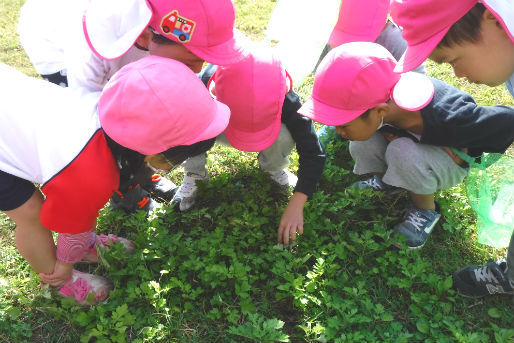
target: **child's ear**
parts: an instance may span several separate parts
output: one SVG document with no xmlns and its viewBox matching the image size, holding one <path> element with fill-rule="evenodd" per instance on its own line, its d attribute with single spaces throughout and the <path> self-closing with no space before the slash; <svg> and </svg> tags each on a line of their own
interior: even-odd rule
<svg viewBox="0 0 514 343">
<path fill-rule="evenodd" d="M 388 103 L 381 103 L 374 108 L 379 116 L 382 118 L 384 118 L 388 113 L 390 109 Z"/>
<path fill-rule="evenodd" d="M 489 22 L 489 23 L 493 23 L 496 25 L 500 25 L 497 18 L 486 8 L 482 16 L 482 23 Z"/>
<path fill-rule="evenodd" d="M 140 35 L 136 40 L 134 45 L 138 48 L 145 51 L 148 51 L 148 47 L 151 40 L 153 36 L 153 33 L 150 28 L 147 27 Z"/>
</svg>

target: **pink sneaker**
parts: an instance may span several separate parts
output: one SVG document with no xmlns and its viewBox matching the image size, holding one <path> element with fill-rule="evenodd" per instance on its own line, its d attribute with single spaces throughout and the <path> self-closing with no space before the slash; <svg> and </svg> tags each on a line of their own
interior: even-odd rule
<svg viewBox="0 0 514 343">
<path fill-rule="evenodd" d="M 117 242 L 119 242 L 125 246 L 126 252 L 130 254 L 134 252 L 135 246 L 133 242 L 125 238 L 117 236 L 113 234 L 107 234 L 109 235 L 102 234 L 98 235 L 94 234 L 90 247 L 85 251 L 92 254 L 97 255 L 97 249 L 102 249 L 110 247 Z"/>
<path fill-rule="evenodd" d="M 80 272 L 76 270 L 72 270 L 72 276 L 64 285 L 59 288 L 58 293 L 60 296 L 67 297 L 73 297 L 80 305 L 92 305 L 97 304 L 107 298 L 111 289 L 113 288 L 111 282 L 107 279 L 103 277 L 91 274 Z M 93 298 L 88 301 L 88 294 L 93 294 Z"/>
</svg>

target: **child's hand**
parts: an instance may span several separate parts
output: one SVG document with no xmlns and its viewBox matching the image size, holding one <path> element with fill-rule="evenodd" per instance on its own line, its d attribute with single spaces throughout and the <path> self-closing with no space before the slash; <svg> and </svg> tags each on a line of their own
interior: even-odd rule
<svg viewBox="0 0 514 343">
<path fill-rule="evenodd" d="M 462 166 L 462 165 L 464 161 L 453 152 L 450 147 L 443 147 L 444 149 L 457 165 Z M 458 149 L 466 154 L 468 152 L 468 148 L 461 148 L 462 149 Z"/>
<path fill-rule="evenodd" d="M 48 274 L 40 273 L 39 276 L 44 284 L 46 283 L 52 286 L 61 286 L 72 277 L 73 264 L 67 264 L 56 259 L 56 265 L 55 263 L 53 274 Z"/>
<path fill-rule="evenodd" d="M 303 211 L 304 205 L 307 199 L 306 195 L 302 193 L 296 192 L 291 198 L 289 203 L 282 216 L 278 231 L 278 243 L 282 243 L 286 246 L 288 246 L 290 241 L 296 241 L 296 234 L 303 234 Z"/>
<path fill-rule="evenodd" d="M 386 132 L 382 132 L 383 136 L 390 142 L 398 138 L 400 138 L 399 136 L 395 135 L 392 133 Z"/>
</svg>

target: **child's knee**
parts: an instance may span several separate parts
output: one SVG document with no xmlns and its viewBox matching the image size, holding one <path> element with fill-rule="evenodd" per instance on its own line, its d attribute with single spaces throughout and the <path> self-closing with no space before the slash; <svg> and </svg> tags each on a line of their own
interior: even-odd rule
<svg viewBox="0 0 514 343">
<path fill-rule="evenodd" d="M 367 155 L 369 154 L 369 149 L 368 145 L 364 142 L 358 141 L 350 141 L 349 146 L 349 150 L 350 154 L 354 160 L 360 156 Z"/>
<path fill-rule="evenodd" d="M 385 151 L 385 146 L 379 146 L 374 142 L 367 140 L 369 141 L 350 141 L 349 146 L 349 150 L 350 154 L 354 160 L 359 159 L 366 158 L 364 159 L 370 158 L 374 158 L 377 156 L 383 156 Z"/>
<path fill-rule="evenodd" d="M 397 166 L 408 167 L 416 164 L 416 158 L 412 158 L 417 154 L 417 143 L 413 142 L 410 138 L 400 137 L 390 142 L 386 150 L 385 154 L 385 158 L 388 165 L 393 165 Z"/>
<path fill-rule="evenodd" d="M 281 128 L 275 144 L 279 146 L 285 146 L 287 147 L 292 146 L 294 147 L 295 142 L 290 132 L 284 124 L 281 124 Z"/>
</svg>

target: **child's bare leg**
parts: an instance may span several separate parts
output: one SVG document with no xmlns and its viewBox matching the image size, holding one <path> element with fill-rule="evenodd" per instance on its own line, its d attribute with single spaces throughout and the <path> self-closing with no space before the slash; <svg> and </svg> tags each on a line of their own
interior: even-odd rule
<svg viewBox="0 0 514 343">
<path fill-rule="evenodd" d="M 411 199 L 411 200 L 416 207 L 427 210 L 435 210 L 435 203 L 434 194 L 417 194 L 410 192 L 409 191 L 409 195 Z"/>
<path fill-rule="evenodd" d="M 39 190 L 36 190 L 32 196 L 22 205 L 16 209 L 4 212 L 16 225 L 16 245 L 21 255 L 25 258 L 36 273 L 52 273 L 56 262 L 55 252 L 56 248 L 50 231 L 41 224 L 40 217 L 40 212 L 43 201 L 43 197 Z"/>
</svg>

